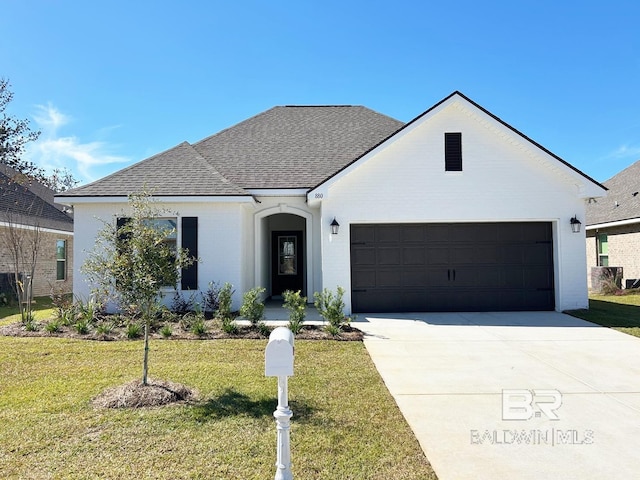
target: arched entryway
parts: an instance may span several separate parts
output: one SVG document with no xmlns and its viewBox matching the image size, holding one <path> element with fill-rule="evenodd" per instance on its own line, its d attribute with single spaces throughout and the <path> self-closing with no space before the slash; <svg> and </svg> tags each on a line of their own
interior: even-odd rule
<svg viewBox="0 0 640 480">
<path fill-rule="evenodd" d="M 255 219 L 256 245 L 256 254 L 255 277 L 258 284 L 266 287 L 267 295 L 273 298 L 280 298 L 284 290 L 301 290 L 304 296 L 308 292 L 312 281 L 311 242 L 311 214 L 296 208 L 279 206 L 257 213 Z"/>
</svg>

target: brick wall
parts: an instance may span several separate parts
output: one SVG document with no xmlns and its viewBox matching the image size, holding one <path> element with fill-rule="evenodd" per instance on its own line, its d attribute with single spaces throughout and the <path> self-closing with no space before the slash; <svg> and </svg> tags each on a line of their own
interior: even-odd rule
<svg viewBox="0 0 640 480">
<path fill-rule="evenodd" d="M 626 279 L 632 279 L 640 278 L 640 223 L 636 224 L 588 231 L 586 240 L 587 254 L 587 265 L 589 273 L 592 267 L 597 265 L 597 255 L 596 238 L 598 234 L 608 234 L 609 259 L 609 266 L 618 267 L 623 267 L 623 280 L 622 285 L 624 286 Z M 589 288 L 591 288 L 591 282 L 589 278 Z"/>
<path fill-rule="evenodd" d="M 48 296 L 53 285 L 65 292 L 72 292 L 73 276 L 73 236 L 68 233 L 56 233 L 49 231 L 41 231 L 38 257 L 36 263 L 36 268 L 33 283 L 33 296 Z M 13 273 L 13 264 L 11 255 L 5 244 L 4 239 L 7 233 L 7 227 L 0 227 L 0 273 L 8 272 Z M 64 281 L 56 280 L 57 267 L 56 250 L 57 240 L 66 240 L 67 257 L 66 274 L 66 278 Z"/>
</svg>

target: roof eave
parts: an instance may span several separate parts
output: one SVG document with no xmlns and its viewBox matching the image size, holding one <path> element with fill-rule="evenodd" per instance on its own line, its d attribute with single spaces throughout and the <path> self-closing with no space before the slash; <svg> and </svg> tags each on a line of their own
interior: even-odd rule
<svg viewBox="0 0 640 480">
<path fill-rule="evenodd" d="M 184 203 L 205 202 L 228 203 L 255 203 L 255 197 L 248 193 L 244 195 L 153 195 L 153 198 L 168 203 Z M 127 203 L 129 200 L 129 196 L 125 195 L 80 196 L 66 196 L 63 194 L 55 197 L 55 202 L 66 205 L 106 203 Z"/>
</svg>

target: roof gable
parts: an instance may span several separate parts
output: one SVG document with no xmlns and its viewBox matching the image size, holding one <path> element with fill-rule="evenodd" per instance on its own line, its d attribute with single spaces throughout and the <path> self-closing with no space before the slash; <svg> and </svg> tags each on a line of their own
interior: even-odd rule
<svg viewBox="0 0 640 480">
<path fill-rule="evenodd" d="M 406 124 L 384 140 L 375 145 L 331 176 L 323 180 L 312 188 L 308 194 L 308 200 L 312 199 L 314 191 L 324 189 L 342 176 L 357 168 L 358 164 L 366 160 L 392 143 L 398 140 L 420 124 L 434 117 L 440 112 L 450 106 L 455 105 L 465 110 L 469 115 L 474 116 L 488 128 L 510 137 L 512 141 L 518 142 L 534 154 L 538 154 L 553 168 L 574 178 L 582 196 L 601 196 L 606 187 L 602 185 L 570 164 L 514 128 L 458 91 L 457 90 Z"/>
<path fill-rule="evenodd" d="M 587 204 L 586 213 L 586 220 L 587 225 L 592 225 L 636 219 L 640 220 L 640 160 L 620 172 L 610 179 L 603 183 L 609 190 L 607 197 L 591 201 Z"/>
</svg>

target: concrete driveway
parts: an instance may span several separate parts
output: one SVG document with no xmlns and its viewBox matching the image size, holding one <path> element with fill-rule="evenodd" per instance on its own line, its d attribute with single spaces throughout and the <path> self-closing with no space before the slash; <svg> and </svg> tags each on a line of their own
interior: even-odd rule
<svg viewBox="0 0 640 480">
<path fill-rule="evenodd" d="M 530 313 L 458 313 L 434 314 L 360 315 L 354 325 L 366 333 L 365 345 L 387 386 L 414 432 L 440 480 L 487 479 L 631 479 L 640 478 L 640 339 L 554 312 Z"/>
</svg>

